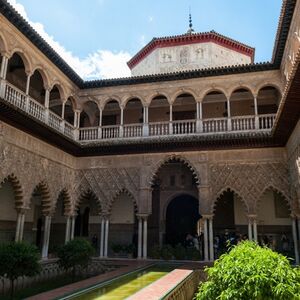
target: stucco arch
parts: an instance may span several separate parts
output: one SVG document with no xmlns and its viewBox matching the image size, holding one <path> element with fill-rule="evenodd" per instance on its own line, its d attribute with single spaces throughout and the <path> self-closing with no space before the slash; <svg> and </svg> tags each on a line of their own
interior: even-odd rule
<svg viewBox="0 0 300 300">
<path fill-rule="evenodd" d="M 187 88 L 181 88 L 181 89 L 176 91 L 171 97 L 170 100 L 170 104 L 173 104 L 177 98 L 181 95 L 187 94 L 192 96 L 194 98 L 195 102 L 197 102 L 197 98 L 198 98 L 197 94 L 194 90 Z"/>
<path fill-rule="evenodd" d="M 15 54 L 19 55 L 21 58 L 25 67 L 25 72 L 28 74 L 32 74 L 32 70 L 33 70 L 31 61 L 29 57 L 23 49 L 19 48 L 14 48 L 9 54 L 9 60 Z"/>
<path fill-rule="evenodd" d="M 21 208 L 24 208 L 25 205 L 24 204 L 23 191 L 22 186 L 17 176 L 14 176 L 16 175 L 12 173 L 3 179 L 0 183 L 0 188 L 6 182 L 10 182 L 13 188 L 15 201 L 15 207 L 17 210 Z"/>
<path fill-rule="evenodd" d="M 280 99 L 282 96 L 282 91 L 281 87 L 276 83 L 272 82 L 267 81 L 269 82 L 264 82 L 257 86 L 254 91 L 254 96 L 257 97 L 260 91 L 265 88 L 270 87 L 271 87 L 275 89 L 276 89 L 279 94 Z"/>
<path fill-rule="evenodd" d="M 289 209 L 291 212 L 295 209 L 297 209 L 292 206 L 292 202 L 290 198 L 284 191 L 277 187 L 272 184 L 269 184 L 263 189 L 257 198 L 257 200 L 255 204 L 255 212 L 258 213 L 262 200 L 263 195 L 268 191 L 271 190 L 281 195 L 284 199 L 287 204 Z"/>
<path fill-rule="evenodd" d="M 103 99 L 100 105 L 100 107 L 103 111 L 104 110 L 107 103 L 111 101 L 115 101 L 118 102 L 120 108 L 121 108 L 121 104 L 122 102 L 120 98 L 121 97 L 119 97 L 115 95 L 111 95 L 113 96 L 109 96 Z"/>
<path fill-rule="evenodd" d="M 141 103 L 143 107 L 147 104 L 146 103 L 143 97 L 139 96 L 129 95 L 131 96 L 126 95 L 128 96 L 124 96 L 121 101 L 123 109 L 124 108 L 125 108 L 129 101 L 136 99 L 138 99 Z"/>
<path fill-rule="evenodd" d="M 149 107 L 150 106 L 154 98 L 155 99 L 157 97 L 165 97 L 167 100 L 169 104 L 171 100 L 171 96 L 168 94 L 164 92 L 161 92 L 157 91 L 157 92 L 150 94 L 151 95 L 146 98 L 146 103 Z"/>
<path fill-rule="evenodd" d="M 60 95 L 60 99 L 62 102 L 63 103 L 66 99 L 66 94 L 65 89 L 61 83 L 59 82 L 61 81 L 56 80 L 55 81 L 51 83 L 50 88 L 50 92 L 52 91 L 54 87 L 57 87 L 58 90 Z"/>
<path fill-rule="evenodd" d="M 38 65 L 39 66 L 35 66 L 32 71 L 32 75 L 37 71 L 39 72 L 43 80 L 43 85 L 44 89 L 48 89 L 50 84 L 49 76 L 47 72 L 46 72 L 42 66 Z"/>
<path fill-rule="evenodd" d="M 189 160 L 184 157 L 180 155 L 170 155 L 161 160 L 151 168 L 150 174 L 148 178 L 148 182 L 150 186 L 150 188 L 153 186 L 154 182 L 157 177 L 160 170 L 164 165 L 172 161 L 177 161 L 182 163 L 189 168 L 193 175 L 194 180 L 195 178 L 196 185 L 199 185 L 200 183 L 200 177 L 196 168 L 191 164 Z"/>
<path fill-rule="evenodd" d="M 2 56 L 8 53 L 8 48 L 6 39 L 3 33 L 0 32 L 0 53 Z"/>
<path fill-rule="evenodd" d="M 125 188 L 121 188 L 123 189 L 118 190 L 115 194 L 111 199 L 111 200 L 108 204 L 107 209 L 107 213 L 110 214 L 114 203 L 119 196 L 123 194 L 128 196 L 132 201 L 134 206 L 134 209 L 135 215 L 138 211 L 138 205 L 136 200 L 132 193 L 127 189 Z"/>
<path fill-rule="evenodd" d="M 56 207 L 58 203 L 58 200 L 61 199 L 63 203 L 64 207 L 64 215 L 67 216 L 71 216 L 73 213 L 73 204 L 71 196 L 67 188 L 64 188 L 64 189 L 60 191 L 58 196 L 56 199 L 54 210 L 56 210 Z"/>
<path fill-rule="evenodd" d="M 75 208 L 76 212 L 77 210 L 80 206 L 83 201 L 87 199 L 91 199 L 91 200 L 96 202 L 99 210 L 98 212 L 99 214 L 103 213 L 103 205 L 100 200 L 98 196 L 90 189 L 86 189 L 88 190 L 83 191 L 79 196 L 75 204 Z"/>
<path fill-rule="evenodd" d="M 36 193 L 38 193 L 41 195 L 41 199 L 42 213 L 44 216 L 51 215 L 53 214 L 54 210 L 54 204 L 51 200 L 51 195 L 49 187 L 46 181 L 41 181 L 34 189 L 32 192 L 31 196 L 32 196 Z"/>
<path fill-rule="evenodd" d="M 241 85 L 237 87 L 234 87 L 229 91 L 228 96 L 229 94 L 229 99 L 231 99 L 234 93 L 239 90 L 245 90 L 249 92 L 254 99 L 254 94 L 253 89 L 250 89 L 252 88 L 246 85 Z"/>
<path fill-rule="evenodd" d="M 210 207 L 212 215 L 215 212 L 218 201 L 220 201 L 220 198 L 227 192 L 232 192 L 237 196 L 239 201 L 242 203 L 246 214 L 249 214 L 250 212 L 250 207 L 246 200 L 236 189 L 229 186 L 222 188 L 212 200 L 211 207 Z"/>
<path fill-rule="evenodd" d="M 213 88 L 211 87 L 201 92 L 201 94 L 199 98 L 201 99 L 201 102 L 203 102 L 205 97 L 209 94 L 215 92 L 223 94 L 226 98 L 227 100 L 228 98 L 228 93 L 229 95 L 228 91 L 227 91 L 223 88 L 219 86 L 217 87 L 213 87 Z"/>
</svg>

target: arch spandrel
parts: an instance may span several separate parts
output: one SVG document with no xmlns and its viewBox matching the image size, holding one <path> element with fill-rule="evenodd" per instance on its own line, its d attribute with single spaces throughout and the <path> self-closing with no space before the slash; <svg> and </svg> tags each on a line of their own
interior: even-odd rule
<svg viewBox="0 0 300 300">
<path fill-rule="evenodd" d="M 170 104 L 174 104 L 174 103 L 178 97 L 185 94 L 189 95 L 193 97 L 196 103 L 196 98 L 197 100 L 198 96 L 195 90 L 188 88 L 182 88 L 178 90 L 170 97 Z"/>
<path fill-rule="evenodd" d="M 32 63 L 29 57 L 26 53 L 22 48 L 14 48 L 13 50 L 9 52 L 9 60 L 15 54 L 19 55 L 21 58 L 25 67 L 25 72 L 28 74 L 32 74 L 33 66 L 32 68 Z"/>
</svg>

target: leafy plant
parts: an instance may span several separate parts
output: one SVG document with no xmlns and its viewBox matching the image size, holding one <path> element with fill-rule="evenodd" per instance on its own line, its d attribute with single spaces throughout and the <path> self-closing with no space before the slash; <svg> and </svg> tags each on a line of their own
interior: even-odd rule
<svg viewBox="0 0 300 300">
<path fill-rule="evenodd" d="M 123 246 L 120 244 L 113 244 L 111 247 L 114 253 L 119 253 L 123 251 Z"/>
<path fill-rule="evenodd" d="M 167 260 L 169 260 L 173 258 L 173 254 L 174 250 L 172 246 L 170 245 L 164 245 L 161 249 L 161 255 L 162 259 Z"/>
<path fill-rule="evenodd" d="M 0 276 L 5 277 L 9 279 L 11 283 L 11 297 L 13 297 L 14 291 L 14 284 L 18 277 L 25 276 L 32 277 L 39 274 L 41 268 L 39 262 L 40 258 L 38 248 L 30 244 L 23 242 L 17 243 L 11 242 L 9 243 L 4 243 L 0 245 Z"/>
<path fill-rule="evenodd" d="M 239 300 L 293 300 L 300 299 L 300 272 L 299 268 L 292 268 L 288 259 L 282 255 L 275 252 L 268 248 L 259 247 L 255 242 L 245 241 L 238 245 L 233 247 L 230 252 L 221 256 L 215 263 L 213 267 L 206 269 L 208 276 L 208 281 L 200 285 L 198 293 L 195 299 L 200 300 L 213 300 L 217 299 L 224 300 L 230 299 Z"/>
<path fill-rule="evenodd" d="M 149 256 L 154 259 L 160 259 L 161 255 L 161 253 L 160 246 L 158 245 L 156 245 L 152 247 L 149 252 Z"/>
<path fill-rule="evenodd" d="M 84 239 L 79 238 L 70 241 L 59 249 L 58 254 L 59 260 L 58 262 L 60 266 L 66 270 L 72 270 L 72 276 L 74 280 L 77 268 L 83 268 L 87 267 L 91 257 L 94 253 L 94 249 L 90 242 Z"/>
<path fill-rule="evenodd" d="M 186 249 L 180 244 L 178 244 L 174 249 L 174 256 L 176 260 L 181 260 L 185 259 L 186 253 Z"/>
</svg>

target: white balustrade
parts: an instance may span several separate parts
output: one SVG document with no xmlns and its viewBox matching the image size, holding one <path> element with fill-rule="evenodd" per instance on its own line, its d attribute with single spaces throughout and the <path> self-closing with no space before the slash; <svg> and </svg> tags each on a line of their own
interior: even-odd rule
<svg viewBox="0 0 300 300">
<path fill-rule="evenodd" d="M 114 126 L 102 126 L 102 139 L 108 139 L 119 138 L 120 126 L 116 125 L 112 125 Z"/>
<path fill-rule="evenodd" d="M 232 126 L 232 131 L 245 131 L 254 130 L 255 128 L 255 117 L 253 116 L 241 116 L 237 117 L 233 117 L 231 118 Z"/>
<path fill-rule="evenodd" d="M 53 112 L 51 111 L 49 111 L 49 114 L 48 125 L 53 128 L 59 131 L 61 130 L 61 125 L 63 120 Z"/>
<path fill-rule="evenodd" d="M 69 137 L 73 139 L 74 137 L 74 130 L 75 130 L 74 126 L 65 121 L 64 134 Z"/>
<path fill-rule="evenodd" d="M 204 119 L 203 122 L 203 132 L 206 133 L 211 133 L 224 132 L 228 131 L 228 119 L 226 118 L 216 118 L 212 119 Z"/>
<path fill-rule="evenodd" d="M 25 110 L 26 102 L 26 94 L 12 85 L 7 82 L 6 81 L 5 93 L 5 97 L 6 101 L 23 110 Z"/>
<path fill-rule="evenodd" d="M 173 130 L 173 134 L 188 134 L 195 133 L 196 131 L 196 120 L 183 120 L 181 121 L 174 121 L 172 122 Z"/>
<path fill-rule="evenodd" d="M 259 115 L 259 129 L 262 130 L 268 130 L 273 128 L 271 127 L 273 127 L 276 115 L 274 114 L 266 114 L 262 115 Z"/>
<path fill-rule="evenodd" d="M 142 128 L 143 130 L 143 125 L 141 124 L 131 124 L 127 125 L 123 125 L 123 136 L 128 138 L 133 137 L 142 137 L 142 132 L 143 134 Z"/>
<path fill-rule="evenodd" d="M 98 138 L 98 127 L 91 127 L 89 128 L 80 128 L 79 133 L 79 140 L 82 141 L 88 141 L 97 140 Z"/>
<path fill-rule="evenodd" d="M 77 139 L 78 135 L 75 135 L 75 128 L 70 124 L 35 100 L 11 84 L 5 81 L 5 100 L 16 107 L 24 111 L 35 118 L 43 122 L 72 139 Z M 245 116 L 231 117 L 231 119 L 226 118 L 202 119 L 203 133 L 207 134 L 212 133 L 221 133 L 229 131 L 231 124 L 231 131 L 253 131 L 262 130 L 264 131 L 271 130 L 274 124 L 276 114 L 266 114 L 262 115 L 258 115 L 258 128 L 255 128 L 255 116 Z M 80 128 L 79 131 L 79 141 L 94 141 L 100 139 L 109 139 L 143 137 L 143 124 L 127 124 L 122 126 L 122 131 L 120 132 L 120 125 L 116 125 L 88 128 Z M 149 132 L 149 136 L 165 136 L 170 135 L 193 134 L 197 133 L 196 126 L 196 120 L 181 120 L 183 121 L 161 122 L 148 123 Z"/>
<path fill-rule="evenodd" d="M 149 135 L 152 136 L 162 136 L 169 135 L 169 122 L 156 122 L 154 123 L 149 123 Z"/>
</svg>

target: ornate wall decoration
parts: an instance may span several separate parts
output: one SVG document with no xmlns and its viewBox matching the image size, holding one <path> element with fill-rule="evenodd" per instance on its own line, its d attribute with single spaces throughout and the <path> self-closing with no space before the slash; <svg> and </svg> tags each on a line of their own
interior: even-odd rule
<svg viewBox="0 0 300 300">
<path fill-rule="evenodd" d="M 214 164 L 210 165 L 210 182 L 212 193 L 211 211 L 217 199 L 224 189 L 230 188 L 236 192 L 242 199 L 242 200 L 248 208 L 250 213 L 256 213 L 258 208 L 261 197 L 268 188 L 272 188 L 282 194 L 291 205 L 288 170 L 286 166 L 282 163 L 268 163 L 258 162 L 260 163 L 234 164 L 230 163 L 226 164 Z"/>
</svg>

